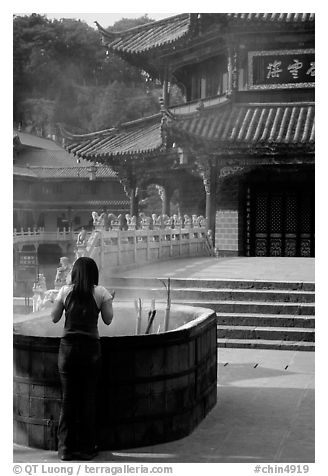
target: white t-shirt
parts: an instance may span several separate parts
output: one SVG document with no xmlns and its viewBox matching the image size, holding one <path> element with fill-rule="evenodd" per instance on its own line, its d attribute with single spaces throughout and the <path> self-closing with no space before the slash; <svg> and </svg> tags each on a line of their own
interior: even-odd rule
<svg viewBox="0 0 328 476">
<path fill-rule="evenodd" d="M 104 286 L 99 285 L 95 286 L 94 285 L 94 290 L 93 295 L 96 303 L 99 310 L 101 309 L 103 303 L 111 299 L 112 299 L 112 295 L 110 293 Z M 61 287 L 55 300 L 58 301 L 62 302 L 63 306 L 65 303 L 65 301 L 68 295 L 72 290 L 73 289 L 73 285 L 65 285 Z"/>
</svg>

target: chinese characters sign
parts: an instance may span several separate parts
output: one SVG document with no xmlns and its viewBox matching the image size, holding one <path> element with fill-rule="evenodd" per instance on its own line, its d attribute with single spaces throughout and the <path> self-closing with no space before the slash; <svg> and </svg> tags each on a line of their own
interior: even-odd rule
<svg viewBox="0 0 328 476">
<path fill-rule="evenodd" d="M 37 265 L 37 255 L 35 254 L 27 254 L 23 252 L 20 252 L 19 257 L 19 265 L 25 267 L 32 266 L 32 267 Z"/>
<path fill-rule="evenodd" d="M 249 52 L 249 89 L 299 88 L 304 87 L 314 87 L 315 83 L 315 58 L 313 49 L 305 50 L 287 50 L 271 51 Z"/>
</svg>

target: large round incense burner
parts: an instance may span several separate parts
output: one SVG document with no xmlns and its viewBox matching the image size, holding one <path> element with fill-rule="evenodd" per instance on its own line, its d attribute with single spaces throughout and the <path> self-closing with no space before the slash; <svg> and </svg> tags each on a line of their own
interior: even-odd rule
<svg viewBox="0 0 328 476">
<path fill-rule="evenodd" d="M 217 326 L 215 313 L 208 309 L 172 305 L 169 331 L 162 332 L 166 306 L 158 306 L 151 334 L 135 335 L 136 320 L 135 311 L 131 304 L 115 302 L 115 317 L 113 323 L 107 328 L 99 318 L 99 328 L 102 350 L 102 374 L 100 383 L 98 408 L 99 414 L 99 448 L 104 449 L 124 448 L 148 445 L 180 438 L 190 433 L 216 403 L 217 395 Z M 61 391 L 57 366 L 58 347 L 64 323 L 52 324 L 50 317 L 50 309 L 33 314 L 14 325 L 14 441 L 18 444 L 39 448 L 56 450 L 57 446 L 57 430 L 61 398 Z M 147 312 L 143 312 L 142 333 L 147 323 Z"/>
</svg>

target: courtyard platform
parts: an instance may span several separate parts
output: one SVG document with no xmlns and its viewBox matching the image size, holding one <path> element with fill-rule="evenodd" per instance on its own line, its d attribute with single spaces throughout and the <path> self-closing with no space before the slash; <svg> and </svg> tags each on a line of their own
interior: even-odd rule
<svg viewBox="0 0 328 476">
<path fill-rule="evenodd" d="M 310 463 L 314 461 L 314 352 L 279 351 L 259 349 L 219 349 L 218 384 L 218 403 L 191 435 L 182 439 L 158 445 L 131 449 L 100 452 L 94 462 L 169 463 L 258 463 L 264 462 L 285 463 Z M 15 463 L 58 462 L 57 452 L 32 449 L 15 445 L 13 458 Z"/>
<path fill-rule="evenodd" d="M 314 282 L 315 276 L 315 258 L 303 258 L 239 257 L 220 258 L 206 257 L 198 257 L 196 258 L 178 258 L 145 266 L 141 266 L 135 269 L 115 272 L 115 276 L 128 277 L 161 277 L 204 279 L 210 280 L 217 279 L 289 281 L 297 281 Z"/>
</svg>

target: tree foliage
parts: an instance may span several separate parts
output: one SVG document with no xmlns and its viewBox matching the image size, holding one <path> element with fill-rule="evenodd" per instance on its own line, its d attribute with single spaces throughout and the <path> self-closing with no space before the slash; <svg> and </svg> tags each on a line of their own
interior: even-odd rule
<svg viewBox="0 0 328 476">
<path fill-rule="evenodd" d="M 51 132 L 56 122 L 61 122 L 72 131 L 87 132 L 105 128 L 146 115 L 153 114 L 159 110 L 159 98 L 161 91 L 157 84 L 146 80 L 139 69 L 134 67 L 112 54 L 106 54 L 99 33 L 83 21 L 68 19 L 50 20 L 45 16 L 36 14 L 25 16 L 14 16 L 13 26 L 14 66 L 14 121 L 41 130 L 46 134 Z M 134 19 L 123 18 L 108 29 L 115 31 L 128 29 L 152 21 L 146 16 Z"/>
</svg>

